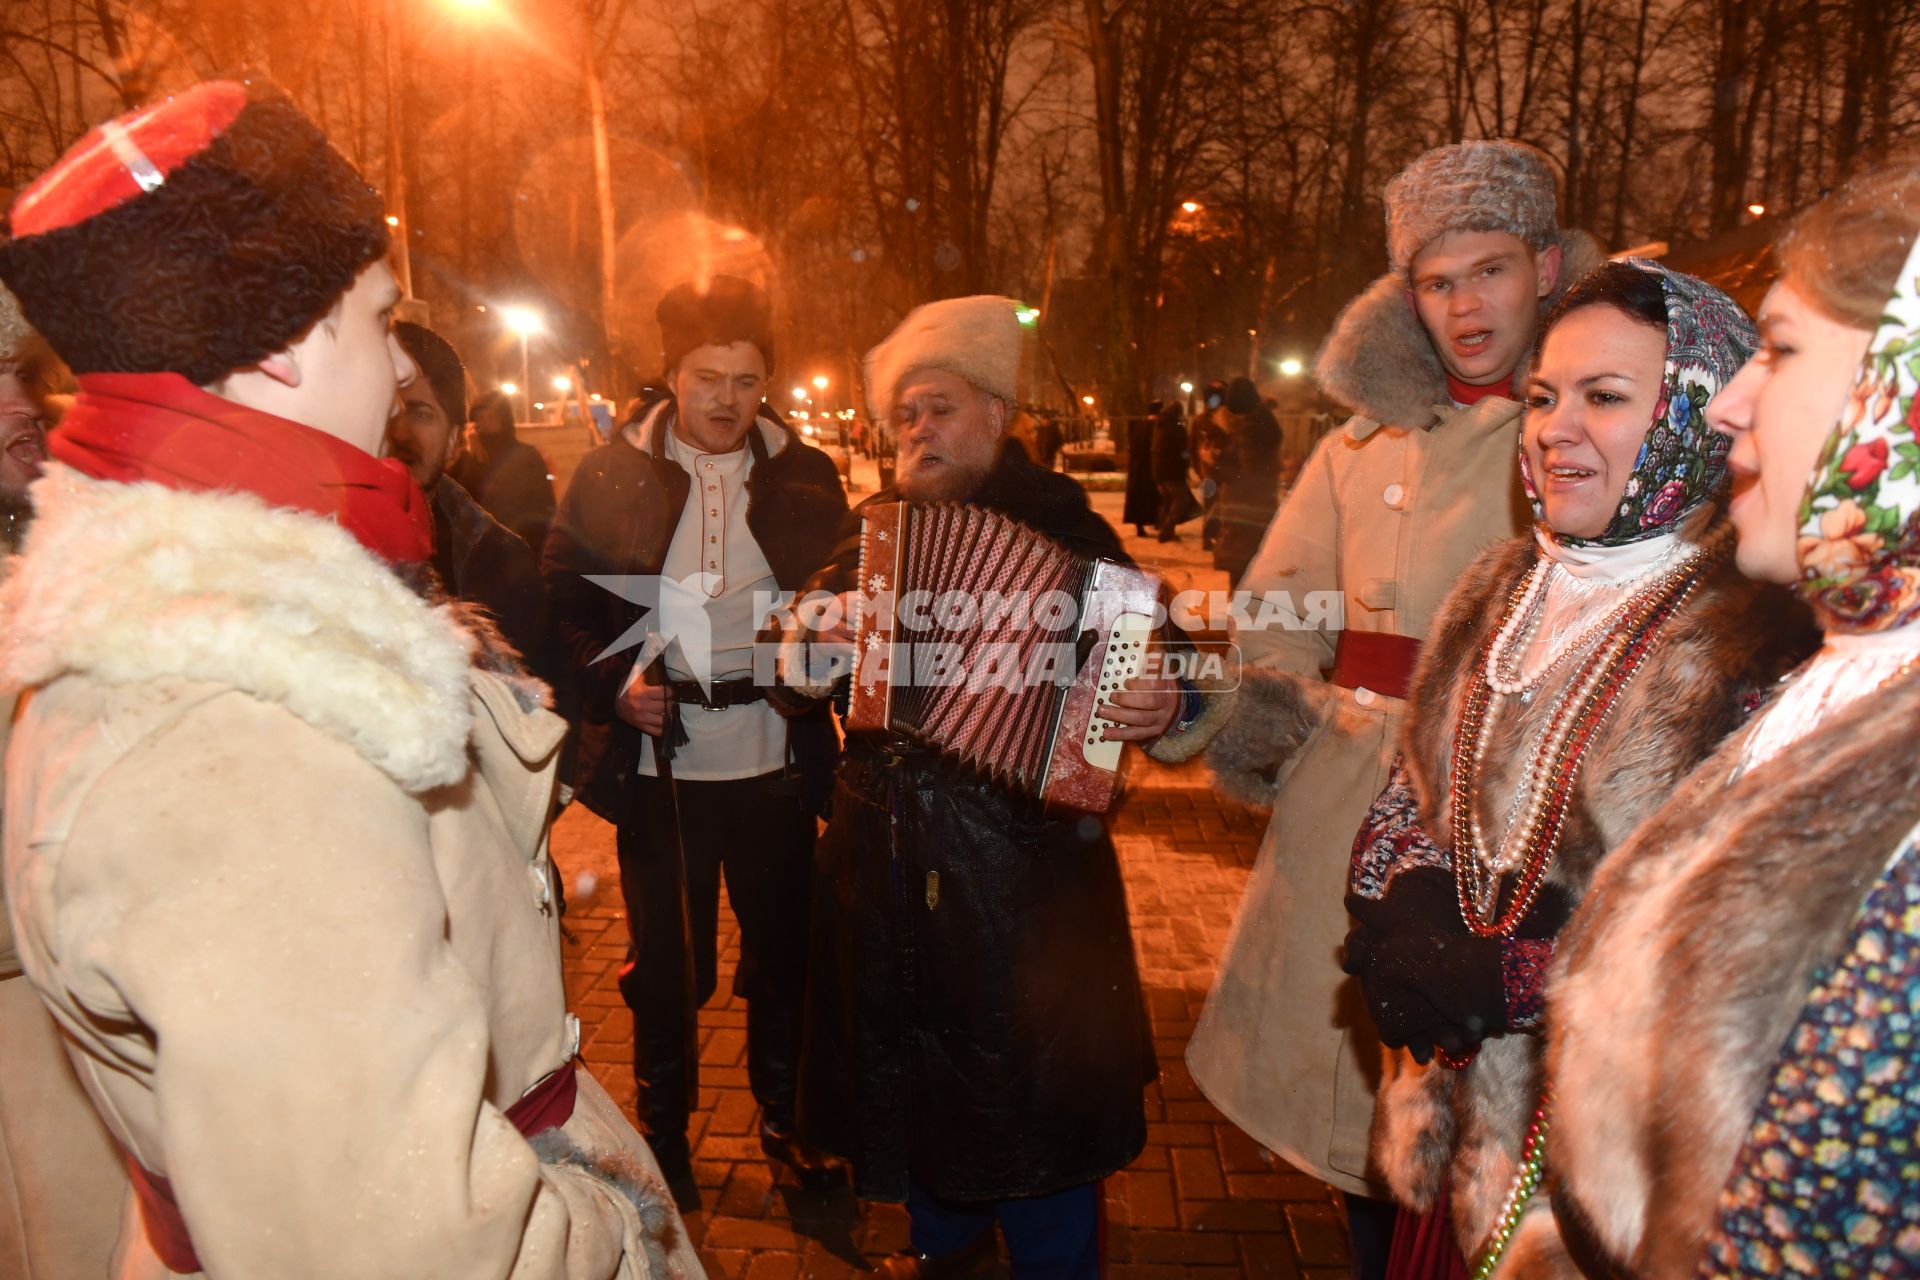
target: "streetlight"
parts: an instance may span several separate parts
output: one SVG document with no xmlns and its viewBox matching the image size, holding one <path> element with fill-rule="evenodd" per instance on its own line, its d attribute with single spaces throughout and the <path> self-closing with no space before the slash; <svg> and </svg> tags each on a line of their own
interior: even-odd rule
<svg viewBox="0 0 1920 1280">
<path fill-rule="evenodd" d="M 1198 213 L 1203 207 L 1199 202 L 1191 200 L 1182 202 L 1181 207 L 1183 212 L 1190 215 Z"/>
<path fill-rule="evenodd" d="M 1748 205 L 1747 210 L 1750 215 L 1756 219 L 1762 217 L 1766 214 L 1768 208 L 1763 204 L 1756 203 Z"/>
<path fill-rule="evenodd" d="M 1081 397 L 1083 405 L 1091 407 L 1095 404 L 1095 398 L 1093 395 L 1088 394 Z"/>
<path fill-rule="evenodd" d="M 826 391 L 830 384 L 830 379 L 825 375 L 815 375 L 811 381 L 815 389 L 822 392 Z"/>
<path fill-rule="evenodd" d="M 552 383 L 553 389 L 564 394 L 571 391 L 573 386 L 571 378 L 563 375 L 553 377 Z"/>
<path fill-rule="evenodd" d="M 499 389 L 501 393 L 510 398 L 517 394 L 519 390 L 518 385 L 510 381 L 499 383 Z"/>
<path fill-rule="evenodd" d="M 531 386 L 528 352 L 528 336 L 544 331 L 544 321 L 539 312 L 524 306 L 511 306 L 501 309 L 501 315 L 506 327 L 519 336 L 522 361 L 522 385 Z"/>
<path fill-rule="evenodd" d="M 797 385 L 792 388 L 791 393 L 792 398 L 796 401 L 802 401 L 806 399 L 807 393 L 804 386 Z"/>
<path fill-rule="evenodd" d="M 1190 396 L 1194 390 L 1194 384 L 1190 381 L 1182 381 L 1179 385 L 1183 394 Z"/>
<path fill-rule="evenodd" d="M 1291 378 L 1299 376 L 1304 370 L 1303 362 L 1297 358 L 1289 357 L 1280 361 L 1278 367 L 1281 374 L 1286 377 Z"/>
</svg>

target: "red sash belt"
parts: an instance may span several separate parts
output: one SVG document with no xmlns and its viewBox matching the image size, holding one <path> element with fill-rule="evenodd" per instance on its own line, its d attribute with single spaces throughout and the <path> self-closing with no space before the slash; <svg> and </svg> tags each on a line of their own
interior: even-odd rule
<svg viewBox="0 0 1920 1280">
<path fill-rule="evenodd" d="M 128 1154 L 126 1162 L 148 1242 L 163 1265 L 176 1274 L 192 1274 L 204 1271 L 168 1179 L 153 1173 Z M 578 1088 L 575 1067 L 571 1062 L 542 1078 L 504 1114 L 527 1139 L 566 1123 L 575 1108 Z"/>
<path fill-rule="evenodd" d="M 1349 689 L 1365 688 L 1381 695 L 1402 699 L 1407 696 L 1420 647 L 1420 640 L 1396 634 L 1343 630 L 1339 634 L 1331 683 Z"/>
</svg>

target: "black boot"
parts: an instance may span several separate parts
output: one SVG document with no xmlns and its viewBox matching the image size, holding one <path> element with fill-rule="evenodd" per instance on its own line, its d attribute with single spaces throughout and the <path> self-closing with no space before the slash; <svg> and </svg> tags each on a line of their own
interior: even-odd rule
<svg viewBox="0 0 1920 1280">
<path fill-rule="evenodd" d="M 804 1189 L 815 1192 L 830 1191 L 847 1184 L 847 1169 L 843 1162 L 803 1142 L 798 1135 L 790 1113 L 782 1114 L 764 1107 L 760 1135 L 761 1150 L 769 1159 L 785 1165 L 793 1171 Z"/>
<path fill-rule="evenodd" d="M 748 1071 L 750 1084 L 762 1111 L 759 1145 L 768 1158 L 789 1167 L 808 1191 L 828 1191 L 847 1182 L 844 1163 L 808 1145 L 798 1136 L 793 1100 L 796 1096 L 801 1017 L 799 992 L 763 991 L 748 1000 Z"/>
<path fill-rule="evenodd" d="M 702 1207 L 699 1192 L 694 1180 L 687 1134 L 692 1089 L 697 1087 L 697 1063 L 687 1063 L 683 1028 L 677 1024 L 669 1029 L 644 1028 L 636 1010 L 634 1065 L 637 1087 L 636 1116 L 681 1212 L 696 1212 Z"/>
</svg>

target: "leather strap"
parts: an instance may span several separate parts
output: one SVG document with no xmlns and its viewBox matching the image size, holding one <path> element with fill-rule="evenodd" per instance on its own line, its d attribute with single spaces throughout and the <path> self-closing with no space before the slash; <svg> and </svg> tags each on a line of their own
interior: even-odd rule
<svg viewBox="0 0 1920 1280">
<path fill-rule="evenodd" d="M 713 682 L 704 691 L 698 681 L 686 680 L 669 681 L 669 691 L 676 702 L 701 706 L 709 710 L 718 710 L 760 701 L 765 698 L 765 690 L 754 683 L 751 676 Z"/>
<path fill-rule="evenodd" d="M 1407 697 L 1420 648 L 1420 640 L 1391 633 L 1344 630 L 1339 633 L 1331 684 L 1350 689 L 1365 688 L 1375 693 L 1398 699 Z"/>
</svg>

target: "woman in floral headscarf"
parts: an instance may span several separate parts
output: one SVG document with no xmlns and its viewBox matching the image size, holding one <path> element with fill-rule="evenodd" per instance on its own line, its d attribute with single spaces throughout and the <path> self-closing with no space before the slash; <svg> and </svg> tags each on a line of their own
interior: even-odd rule
<svg viewBox="0 0 1920 1280">
<path fill-rule="evenodd" d="M 1914 438 L 1920 357 L 1920 169 L 1863 179 L 1810 210 L 1779 249 L 1784 273 L 1761 309 L 1762 350 L 1710 409 L 1716 426 L 1732 435 L 1738 565 L 1755 579 L 1798 583 L 1826 635 L 1825 645 L 1742 734 L 1726 742 L 1606 864 L 1562 941 L 1549 1063 L 1557 1101 L 1546 1161 L 1562 1237 L 1589 1276 L 1799 1275 L 1885 1277 L 1920 1273 L 1920 851 L 1920 443 Z"/>
<path fill-rule="evenodd" d="M 1359 976 L 1384 1043 L 1411 1051 L 1395 1063 L 1377 1101 L 1373 1156 L 1399 1201 L 1423 1214 L 1395 1240 L 1398 1275 L 1439 1274 L 1438 1256 L 1477 1258 L 1476 1274 L 1491 1273 L 1515 1233 L 1553 1240 L 1546 1202 L 1530 1203 L 1542 1094 L 1542 982 L 1559 932 L 1601 861 L 1812 647 L 1812 631 L 1787 592 L 1750 583 L 1735 570 L 1724 506 L 1726 441 L 1709 430 L 1703 410 L 1753 350 L 1752 322 L 1727 296 L 1700 281 L 1636 260 L 1607 264 L 1576 283 L 1547 324 L 1529 381 L 1520 466 L 1536 512 L 1535 535 L 1491 548 L 1457 583 L 1426 643 L 1411 691 L 1398 771 L 1354 845 L 1346 967 Z"/>
</svg>

